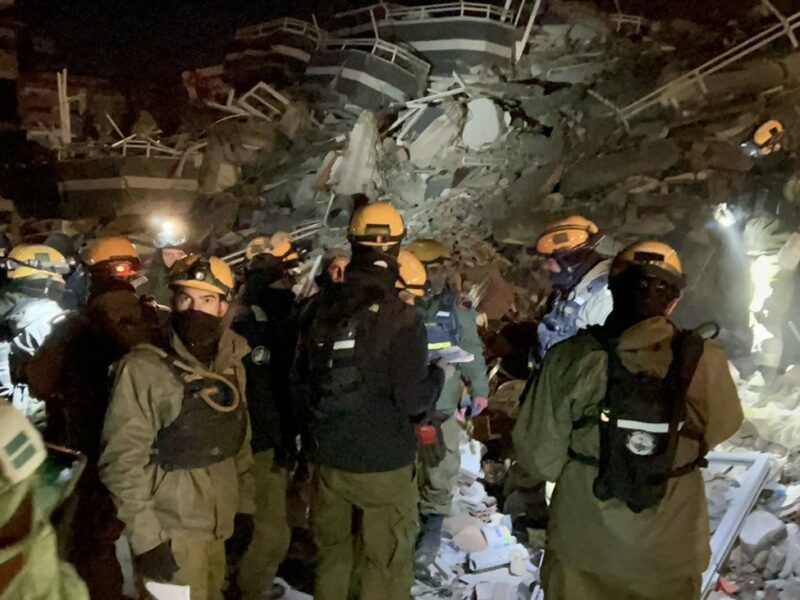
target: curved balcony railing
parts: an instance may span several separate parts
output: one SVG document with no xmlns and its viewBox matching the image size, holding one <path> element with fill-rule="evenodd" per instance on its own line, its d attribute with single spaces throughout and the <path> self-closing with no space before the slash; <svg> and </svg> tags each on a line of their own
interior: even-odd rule
<svg viewBox="0 0 800 600">
<path fill-rule="evenodd" d="M 342 50 L 352 48 L 361 50 L 398 65 L 415 74 L 427 74 L 430 69 L 430 65 L 407 50 L 397 45 L 379 39 L 365 38 L 345 38 L 341 39 L 327 39 L 321 45 L 321 49 Z"/>
<path fill-rule="evenodd" d="M 307 37 L 311 39 L 318 45 L 329 36 L 326 31 L 311 23 L 293 18 L 284 18 L 278 20 L 261 23 L 241 28 L 237 30 L 234 36 L 234 40 L 248 40 L 264 38 L 279 32 L 284 32 Z"/>
</svg>

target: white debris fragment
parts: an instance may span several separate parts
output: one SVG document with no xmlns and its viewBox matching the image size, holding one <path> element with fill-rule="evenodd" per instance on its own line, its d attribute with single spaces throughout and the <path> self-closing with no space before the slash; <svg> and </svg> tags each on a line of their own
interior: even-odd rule
<svg viewBox="0 0 800 600">
<path fill-rule="evenodd" d="M 771 513 L 761 510 L 757 510 L 752 513 L 746 518 L 739 536 L 740 541 L 744 549 L 753 557 L 786 535 L 786 528 L 783 522 Z"/>
<path fill-rule="evenodd" d="M 468 114 L 466 123 L 463 129 L 461 138 L 464 144 L 471 150 L 478 150 L 484 146 L 497 140 L 507 130 L 503 112 L 490 98 L 479 98 L 471 101 L 467 104 Z"/>
</svg>

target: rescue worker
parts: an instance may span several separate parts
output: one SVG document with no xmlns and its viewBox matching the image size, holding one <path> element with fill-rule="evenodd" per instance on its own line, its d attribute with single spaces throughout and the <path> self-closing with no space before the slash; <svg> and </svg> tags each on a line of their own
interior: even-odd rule
<svg viewBox="0 0 800 600">
<path fill-rule="evenodd" d="M 13 248 L 4 260 L 6 278 L 0 290 L 0 320 L 4 321 L 10 312 L 22 302 L 35 298 L 50 299 L 58 303 L 62 299 L 64 287 L 63 274 L 68 271 L 68 265 L 63 255 L 48 246 L 23 244 Z"/>
<path fill-rule="evenodd" d="M 287 518 L 287 497 L 290 480 L 298 454 L 296 438 L 299 433 L 298 412 L 290 390 L 289 379 L 294 360 L 298 335 L 294 307 L 295 296 L 291 290 L 291 281 L 281 260 L 266 250 L 251 257 L 245 272 L 242 304 L 245 310 L 233 322 L 233 330 L 246 339 L 252 351 L 243 359 L 246 373 L 248 408 L 252 430 L 253 469 L 256 502 L 255 525 L 253 541 L 244 557 L 231 557 L 242 597 L 246 599 L 261 599 L 265 591 L 271 587 L 279 566 L 287 554 L 291 538 L 291 531 Z"/>
<path fill-rule="evenodd" d="M 56 324 L 52 332 L 28 362 L 26 372 L 31 392 L 46 402 L 48 421 L 44 437 L 50 442 L 78 450 L 87 457 L 87 467 L 72 499 L 75 512 L 67 512 L 56 525 L 67 557 L 87 584 L 93 597 L 113 599 L 121 598 L 123 581 L 122 574 L 116 555 L 115 543 L 122 531 L 122 523 L 118 520 L 110 495 L 99 479 L 98 469 L 103 421 L 111 391 L 110 367 L 140 342 L 158 343 L 161 316 L 154 308 L 142 304 L 129 281 L 138 270 L 138 257 L 132 244 L 124 238 L 102 238 L 87 246 L 83 257 L 89 276 L 90 287 L 86 292 L 88 303 Z"/>
<path fill-rule="evenodd" d="M 709 522 L 703 478 L 700 472 L 707 451 L 737 432 L 744 416 L 722 347 L 697 333 L 678 331 L 668 318 L 679 300 L 685 280 L 679 258 L 673 248 L 658 242 L 641 242 L 628 247 L 615 257 L 609 276 L 614 308 L 604 325 L 584 331 L 552 348 L 522 410 L 512 435 L 518 460 L 529 472 L 555 483 L 542 576 L 545 596 L 550 600 L 629 598 L 633 600 L 699 599 L 702 575 L 709 562 Z"/>
<path fill-rule="evenodd" d="M 463 421 L 468 411 L 471 417 L 479 415 L 488 405 L 488 382 L 482 344 L 477 329 L 476 312 L 470 301 L 450 287 L 448 271 L 451 254 L 448 248 L 436 240 L 420 239 L 411 243 L 407 249 L 425 265 L 432 297 L 416 301 L 425 322 L 429 353 L 457 346 L 473 356 L 472 360 L 454 365 L 458 376 L 447 381 L 436 404 L 436 410 L 441 420 L 441 433 L 445 450 L 444 458 L 437 464 L 422 460 L 419 471 L 421 528 L 415 559 L 417 569 L 423 570 L 436 559 L 440 546 L 443 521 L 451 512 L 453 494 L 460 467 L 459 435 L 462 429 L 459 420 Z M 468 388 L 468 393 L 462 394 L 464 387 Z"/>
<path fill-rule="evenodd" d="M 189 255 L 174 265 L 170 275 L 173 290 L 170 341 L 160 348 L 150 344 L 139 345 L 118 363 L 103 432 L 103 450 L 100 461 L 100 478 L 110 491 L 131 546 L 135 571 L 140 580 L 190 585 L 192 600 L 220 599 L 226 571 L 226 539 L 230 555 L 243 555 L 252 536 L 254 505 L 250 429 L 244 394 L 244 368 L 241 361 L 249 353 L 245 340 L 223 325 L 222 318 L 228 310 L 234 281 L 232 271 L 221 259 Z"/>
<path fill-rule="evenodd" d="M 44 245 L 20 245 L 13 249 L 4 262 L 8 280 L 5 300 L 15 299 L 15 305 L 5 314 L 0 341 L 0 395 L 10 399 L 15 407 L 31 420 L 40 429 L 44 429 L 46 421 L 45 404 L 30 392 L 25 371 L 27 365 L 51 331 L 54 324 L 65 318 L 67 313 L 59 305 L 64 289 L 64 275 L 70 270 L 67 261 L 57 250 Z"/>
<path fill-rule="evenodd" d="M 438 396 L 446 374 L 428 363 L 425 331 L 421 317 L 397 297 L 395 285 L 398 275 L 397 254 L 406 229 L 401 215 L 387 203 L 374 203 L 356 210 L 347 229 L 353 255 L 343 284 L 325 286 L 316 298 L 309 322 L 301 324 L 302 340 L 298 363 L 299 374 L 310 384 L 309 406 L 317 469 L 312 510 L 312 530 L 318 550 L 315 596 L 316 600 L 345 600 L 352 591 L 350 579 L 355 569 L 360 572 L 360 599 L 406 600 L 410 594 L 418 496 L 414 474 L 416 444 L 412 419 L 427 414 Z M 359 539 L 358 565 L 354 564 L 354 540 Z M 354 523 L 354 512 L 360 513 L 360 524 Z"/>
<path fill-rule="evenodd" d="M 550 274 L 553 288 L 548 301 L 548 312 L 542 319 L 537 330 L 537 342 L 531 366 L 539 366 L 549 349 L 557 343 L 572 336 L 585 327 L 602 324 L 611 311 L 612 301 L 608 286 L 608 273 L 612 260 L 598 253 L 596 249 L 603 237 L 598 228 L 594 223 L 580 216 L 570 216 L 548 226 L 537 241 L 535 248 L 537 254 L 547 259 L 546 267 Z"/>
<path fill-rule="evenodd" d="M 89 600 L 88 591 L 71 566 L 58 560 L 56 535 L 50 522 L 49 508 L 43 505 L 44 494 L 37 493 L 43 484 L 37 473 L 47 458 L 47 451 L 40 435 L 21 413 L 5 402 L 0 401 L 0 532 L 0 600 Z"/>
<path fill-rule="evenodd" d="M 153 260 L 146 272 L 136 280 L 136 290 L 139 295 L 153 297 L 158 304 L 169 307 L 171 301 L 172 293 L 169 286 L 169 271 L 175 263 L 185 257 L 189 251 L 187 231 L 183 225 L 173 220 L 165 220 L 160 224 L 160 229 L 154 238 L 153 243 L 156 250 Z"/>
<path fill-rule="evenodd" d="M 746 155 L 753 157 L 764 157 L 779 151 L 783 149 L 785 129 L 781 122 L 774 119 L 765 122 L 757 128 L 753 135 L 752 139 L 745 142 L 741 145 Z"/>
</svg>

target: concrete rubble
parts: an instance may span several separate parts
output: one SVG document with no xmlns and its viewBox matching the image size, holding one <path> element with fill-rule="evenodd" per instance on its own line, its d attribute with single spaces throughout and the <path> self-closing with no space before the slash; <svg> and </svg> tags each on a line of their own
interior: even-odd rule
<svg viewBox="0 0 800 600">
<path fill-rule="evenodd" d="M 291 231 L 296 242 L 314 240 L 304 259 L 307 273 L 323 250 L 343 245 L 354 196 L 391 199 L 405 214 L 410 238 L 435 237 L 453 249 L 452 277 L 478 308 L 496 388 L 486 419 L 474 422 L 476 441 L 463 440 L 461 477 L 438 561 L 415 589 L 416 598 L 532 598 L 543 546 L 540 529 L 518 527 L 497 500 L 507 473 L 508 448 L 503 443 L 514 417 L 502 390 L 518 389 L 525 374 L 511 366 L 527 351 L 511 341 L 510 326 L 530 326 L 541 314 L 549 290 L 538 260 L 526 251 L 547 223 L 573 213 L 593 219 L 607 235 L 601 250 L 609 252 L 643 236 L 656 236 L 676 247 L 689 274 L 688 291 L 674 318 L 685 328 L 713 319 L 723 327 L 720 338 L 734 364 L 748 423 L 721 451 L 768 454 L 774 466 L 764 490 L 756 489 L 756 511 L 735 523 L 730 559 L 718 570 L 741 598 L 800 598 L 800 532 L 793 522 L 800 508 L 800 352 L 790 351 L 791 341 L 791 283 L 800 260 L 798 235 L 786 229 L 800 203 L 800 117 L 795 109 L 800 92 L 800 60 L 778 43 L 727 67 L 686 83 L 682 75 L 729 48 L 725 36 L 684 20 L 623 27 L 591 5 L 553 0 L 541 15 L 526 4 L 518 16 L 491 4 L 482 17 L 468 17 L 477 35 L 491 31 L 502 56 L 447 48 L 437 56 L 410 28 L 441 27 L 435 15 L 387 4 L 354 13 L 355 25 L 336 20 L 325 27 L 293 19 L 241 28 L 224 63 L 184 74 L 188 104 L 179 134 L 167 135 L 145 113 L 128 135 L 117 125 L 120 99 L 101 82 L 78 78 L 65 86 L 78 99 L 64 107 L 76 139 L 64 139 L 57 98 L 46 119 L 30 112 L 30 138 L 55 152 L 61 195 L 45 221 L 37 214 L 14 214 L 1 225 L 16 241 L 38 239 L 59 228 L 81 241 L 114 231 L 131 236 L 147 256 L 152 208 L 168 196 L 176 199 L 202 246 L 220 254 L 239 252 L 252 234 Z M 788 132 L 781 152 L 756 158 L 741 150 L 759 124 L 779 118 Z M 725 472 L 706 477 L 712 523 L 722 523 L 737 494 L 737 475 Z M 53 96 L 51 74 L 18 87 L 22 107 L 33 98 Z M 111 202 L 86 200 L 111 171 L 120 197 Z M 736 24 L 749 37 L 776 23 L 753 18 Z M 272 59 L 256 65 L 246 49 L 257 42 Z M 513 59 L 529 17 L 533 27 L 519 57 Z M 373 26 L 383 32 L 395 27 L 394 44 L 374 36 Z M 734 215 L 732 228 L 717 220 L 722 205 Z M 88 114 L 98 132 L 92 136 L 83 116 Z M 132 218 L 122 224 L 111 217 L 126 213 Z M 145 178 L 149 189 L 135 188 Z"/>
</svg>

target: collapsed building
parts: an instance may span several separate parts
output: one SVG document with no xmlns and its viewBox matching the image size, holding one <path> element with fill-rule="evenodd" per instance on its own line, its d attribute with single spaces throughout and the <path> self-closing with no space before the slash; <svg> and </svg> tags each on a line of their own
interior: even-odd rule
<svg viewBox="0 0 800 600">
<path fill-rule="evenodd" d="M 125 135 L 111 107 L 104 114 L 104 136 L 75 140 L 63 130 L 75 105 L 80 113 L 80 80 L 61 79 L 49 135 L 38 135 L 57 152 L 62 227 L 89 237 L 113 231 L 128 234 L 146 247 L 148 216 L 168 203 L 170 212 L 184 214 L 205 246 L 234 258 L 254 232 L 292 231 L 294 239 L 315 241 L 306 261 L 309 281 L 323 249 L 342 245 L 354 195 L 389 199 L 404 212 L 411 237 L 437 237 L 454 249 L 456 278 L 479 309 L 495 388 L 487 415 L 475 419 L 473 440 L 463 438 L 461 480 L 439 559 L 414 594 L 421 597 L 534 598 L 543 542 L 518 494 L 501 492 L 508 468 L 508 436 L 525 373 L 519 362 L 528 350 L 513 330 L 538 318 L 548 289 L 527 249 L 548 222 L 575 212 L 593 219 L 606 234 L 604 250 L 609 253 L 636 239 L 656 237 L 678 248 L 690 278 L 676 320 L 684 328 L 715 320 L 735 368 L 748 422 L 738 436 L 711 455 L 706 475 L 713 530 L 713 561 L 703 579 L 705 595 L 794 599 L 800 592 L 800 532 L 792 522 L 800 508 L 799 434 L 794 425 L 800 397 L 800 338 L 793 320 L 795 278 L 800 257 L 798 164 L 800 63 L 795 34 L 800 18 L 762 10 L 721 33 L 684 21 L 650 22 L 636 15 L 608 14 L 574 1 L 523 1 L 504 4 L 458 2 L 425 6 L 377 5 L 338 14 L 327 24 L 288 18 L 238 29 L 221 64 L 183 73 L 195 127 L 168 137 L 144 117 Z M 786 128 L 781 150 L 765 157 L 748 146 L 756 127 L 773 118 Z M 41 235 L 41 224 L 29 223 L 20 229 Z"/>
</svg>

